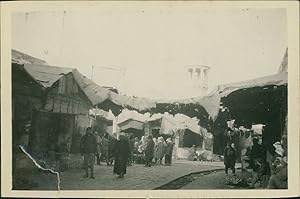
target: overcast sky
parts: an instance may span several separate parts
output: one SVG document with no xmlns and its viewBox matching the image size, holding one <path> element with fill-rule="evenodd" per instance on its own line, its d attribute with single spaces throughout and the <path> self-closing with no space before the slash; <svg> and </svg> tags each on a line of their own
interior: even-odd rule
<svg viewBox="0 0 300 199">
<path fill-rule="evenodd" d="M 93 80 L 104 86 L 118 86 L 125 94 L 155 98 L 179 98 L 183 96 L 178 93 L 184 92 L 184 67 L 188 65 L 204 64 L 210 66 L 209 77 L 209 88 L 212 89 L 219 84 L 241 81 L 276 73 L 284 54 L 287 44 L 287 32 L 286 13 L 284 9 L 210 10 L 183 9 L 171 7 L 136 9 L 125 8 L 121 10 L 98 9 L 83 11 L 64 11 L 17 13 L 12 17 L 12 47 L 30 55 L 44 59 L 51 65 L 55 65 L 76 68 L 87 77 L 91 77 L 92 65 L 95 65 Z M 103 67 L 110 68 L 122 68 L 127 70 L 115 70 L 103 69 Z"/>
</svg>

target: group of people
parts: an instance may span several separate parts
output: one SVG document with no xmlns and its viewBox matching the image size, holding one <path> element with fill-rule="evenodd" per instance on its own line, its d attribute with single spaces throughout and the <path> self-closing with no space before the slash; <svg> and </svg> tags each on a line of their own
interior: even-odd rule
<svg viewBox="0 0 300 199">
<path fill-rule="evenodd" d="M 97 157 L 97 164 L 100 165 L 100 160 L 104 157 L 108 166 L 112 164 L 114 160 L 114 164 L 113 173 L 118 174 L 119 178 L 123 178 L 126 173 L 126 168 L 128 160 L 130 156 L 130 149 L 128 140 L 125 135 L 120 135 L 117 139 L 110 137 L 107 133 L 100 139 L 98 133 L 92 133 L 92 128 L 88 127 L 86 130 L 86 134 L 82 137 L 80 145 L 80 150 L 82 155 L 84 159 L 83 164 L 85 171 L 85 178 L 89 177 L 88 172 L 90 167 L 90 178 L 95 179 L 94 172 L 95 157 Z"/>
<path fill-rule="evenodd" d="M 106 162 L 107 166 L 112 165 L 113 159 L 113 152 L 115 140 L 114 139 L 116 138 L 114 138 L 107 133 L 106 133 L 101 137 L 100 133 L 96 132 L 95 131 L 95 135 L 97 144 L 97 155 L 96 153 L 97 161 L 97 165 L 101 165 L 101 160 L 103 160 Z"/>
<path fill-rule="evenodd" d="M 92 128 L 88 127 L 86 130 L 86 134 L 82 137 L 80 145 L 80 150 L 82 155 L 84 159 L 85 178 L 89 177 L 88 172 L 90 167 L 90 178 L 95 179 L 94 172 L 94 164 L 97 157 L 97 164 L 101 166 L 101 160 L 105 160 L 108 166 L 114 164 L 113 173 L 118 175 L 122 179 L 126 173 L 127 166 L 132 164 L 136 160 L 136 155 L 140 155 L 144 157 L 145 163 L 145 167 L 150 167 L 154 164 L 162 164 L 163 157 L 165 160 L 165 165 L 170 166 L 172 158 L 173 143 L 170 137 L 165 141 L 163 137 L 154 138 L 150 135 L 146 137 L 147 136 L 143 136 L 140 141 L 138 137 L 129 139 L 124 133 L 120 133 L 117 139 L 114 138 L 106 133 L 101 137 L 98 132 L 92 133 Z"/>
<path fill-rule="evenodd" d="M 287 152 L 286 143 L 286 139 L 283 135 L 281 142 L 277 142 L 273 144 L 274 150 L 275 148 L 275 153 L 272 154 L 266 147 L 262 145 L 262 138 L 258 137 L 253 137 L 253 146 L 248 148 L 246 154 L 249 158 L 249 166 L 248 168 L 252 170 L 252 179 L 250 183 L 250 188 L 255 188 L 255 186 L 259 181 L 259 185 L 263 188 L 275 189 L 278 188 L 287 188 L 287 157 L 286 150 Z M 228 143 L 224 150 L 224 158 L 225 172 L 228 176 L 228 169 L 232 170 L 233 175 L 235 175 L 235 164 L 238 158 L 236 150 L 234 143 Z"/>
<path fill-rule="evenodd" d="M 173 148 L 173 143 L 171 139 L 172 138 L 168 138 L 167 137 L 166 142 L 163 137 L 153 138 L 151 135 L 147 137 L 146 136 L 142 136 L 140 140 L 138 137 L 135 137 L 132 145 L 133 147 L 133 151 L 131 160 L 132 162 L 141 163 L 145 162 L 145 167 L 150 167 L 154 164 L 157 164 L 162 165 L 162 161 L 164 157 L 165 159 L 165 165 L 170 166 L 171 164 Z"/>
</svg>

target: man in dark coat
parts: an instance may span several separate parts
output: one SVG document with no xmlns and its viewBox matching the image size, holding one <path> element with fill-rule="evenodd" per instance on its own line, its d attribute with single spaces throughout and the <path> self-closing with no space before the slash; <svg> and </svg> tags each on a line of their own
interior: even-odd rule
<svg viewBox="0 0 300 199">
<path fill-rule="evenodd" d="M 231 143 L 227 143 L 227 145 L 224 150 L 224 157 L 225 171 L 226 175 L 228 175 L 228 171 L 229 167 L 231 169 L 233 174 L 235 174 L 235 170 L 236 156 L 236 151 L 234 147 L 234 143 L 230 144 Z"/>
<path fill-rule="evenodd" d="M 90 166 L 91 172 L 90 178 L 95 179 L 93 170 L 94 172 L 95 157 L 97 153 L 97 142 L 95 137 L 91 132 L 91 127 L 88 127 L 86 130 L 86 134 L 82 137 L 80 146 L 81 152 L 81 153 L 84 157 L 84 163 L 85 173 L 84 177 L 88 177 L 88 169 Z"/>
<path fill-rule="evenodd" d="M 119 134 L 119 140 L 117 140 L 114 146 L 115 147 L 114 150 L 115 162 L 113 170 L 113 173 L 119 175 L 119 178 L 124 178 L 125 173 L 126 175 L 126 170 L 128 159 L 130 155 L 130 151 L 129 144 L 128 140 L 126 136 L 121 134 L 120 136 Z"/>
<path fill-rule="evenodd" d="M 155 144 L 153 140 L 153 138 L 150 134 L 148 137 L 148 139 L 145 151 L 145 156 L 146 162 L 145 167 L 151 167 L 152 160 L 154 155 L 154 150 Z"/>
</svg>

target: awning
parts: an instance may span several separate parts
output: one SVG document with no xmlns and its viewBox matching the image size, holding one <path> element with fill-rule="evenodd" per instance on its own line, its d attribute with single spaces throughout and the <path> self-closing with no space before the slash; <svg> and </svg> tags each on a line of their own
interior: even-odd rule
<svg viewBox="0 0 300 199">
<path fill-rule="evenodd" d="M 24 68 L 26 71 L 31 77 L 45 88 L 48 88 L 53 86 L 53 84 L 65 75 L 71 72 L 72 72 L 73 69 L 69 68 L 58 67 L 45 65 L 38 65 L 28 64 L 24 64 Z"/>
<path fill-rule="evenodd" d="M 275 85 L 279 86 L 282 85 L 286 85 L 288 82 L 288 76 L 287 72 L 282 72 L 277 74 L 263 77 L 250 80 L 246 81 L 239 82 L 235 83 L 220 85 L 215 90 L 211 92 L 210 96 L 217 95 L 219 94 L 221 97 L 225 97 L 229 95 L 231 93 L 237 90 L 250 88 L 257 87 L 262 87 L 271 85 Z"/>
<path fill-rule="evenodd" d="M 130 119 L 118 124 L 118 125 L 120 129 L 120 131 L 124 131 L 128 129 L 130 129 L 143 130 L 144 126 L 144 123 L 142 122 Z"/>
<path fill-rule="evenodd" d="M 167 114 L 165 114 L 162 118 L 160 133 L 163 134 L 173 134 L 179 130 L 181 130 L 188 129 L 194 133 L 199 134 L 202 136 L 201 128 L 198 124 L 198 122 L 193 120 L 193 119 L 186 116 L 189 119 L 177 117 L 173 117 Z"/>
</svg>

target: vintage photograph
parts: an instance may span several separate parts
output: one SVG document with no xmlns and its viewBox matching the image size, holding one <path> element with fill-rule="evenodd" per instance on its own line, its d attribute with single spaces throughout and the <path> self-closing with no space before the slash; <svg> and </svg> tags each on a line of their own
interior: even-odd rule
<svg viewBox="0 0 300 199">
<path fill-rule="evenodd" d="M 288 124 L 288 35 L 287 10 L 283 8 L 260 8 L 203 9 L 179 3 L 170 2 L 154 6 L 102 6 L 79 9 L 54 9 L 14 12 L 11 16 L 11 80 L 12 140 L 12 190 L 209 190 L 288 189 Z"/>
</svg>

